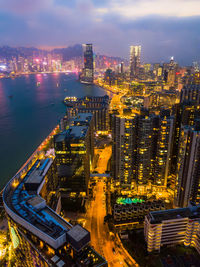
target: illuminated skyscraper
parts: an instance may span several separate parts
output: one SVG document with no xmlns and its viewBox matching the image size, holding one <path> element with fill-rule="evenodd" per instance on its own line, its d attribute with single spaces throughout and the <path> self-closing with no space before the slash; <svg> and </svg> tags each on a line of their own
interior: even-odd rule
<svg viewBox="0 0 200 267">
<path fill-rule="evenodd" d="M 84 66 L 82 75 L 81 80 L 81 82 L 89 84 L 91 84 L 93 83 L 94 73 L 94 68 L 93 55 L 93 51 L 92 44 L 83 44 L 84 62 Z"/>
<path fill-rule="evenodd" d="M 141 49 L 141 46 L 130 46 L 130 79 L 132 79 L 136 77 L 140 66 Z"/>
<path fill-rule="evenodd" d="M 187 207 L 189 201 L 192 201 L 198 203 L 200 202 L 200 178 L 199 171 L 200 149 L 200 133 L 199 128 L 188 126 L 183 126 L 180 133 L 179 150 L 178 164 L 177 185 L 175 197 L 175 205 L 179 207 Z"/>
<path fill-rule="evenodd" d="M 180 102 L 183 103 L 185 102 L 199 105 L 200 103 L 200 88 L 199 84 L 192 84 L 190 85 L 184 86 L 182 90 L 181 91 Z"/>
<path fill-rule="evenodd" d="M 61 186 L 66 188 L 70 188 L 71 192 L 87 192 L 89 178 L 90 172 L 90 153 L 91 149 L 90 134 L 89 126 L 84 125 L 82 126 L 70 126 L 67 130 L 60 133 L 54 136 L 54 143 L 56 158 L 58 172 L 58 176 L 61 181 Z"/>
<path fill-rule="evenodd" d="M 164 113 L 159 116 L 153 114 L 149 114 L 148 110 L 143 110 L 141 115 L 112 115 L 111 120 L 112 135 L 113 139 L 112 150 L 112 175 L 117 182 L 119 182 L 123 186 L 130 186 L 134 180 L 140 186 L 146 185 L 151 180 L 156 184 L 166 186 L 171 154 L 171 144 L 173 125 L 173 118 Z"/>
<path fill-rule="evenodd" d="M 137 135 L 136 133 L 137 139 L 136 141 L 137 145 L 137 152 L 135 169 L 136 173 L 136 178 L 137 184 L 142 185 L 147 184 L 152 175 L 153 152 L 154 151 L 153 132 L 154 126 L 156 122 L 157 117 L 153 115 L 148 115 L 148 111 L 147 114 L 143 114 L 137 117 Z"/>
<path fill-rule="evenodd" d="M 112 147 L 112 175 L 115 181 L 120 183 L 121 186 L 130 186 L 133 178 L 133 163 L 135 159 L 134 154 L 135 150 L 134 149 L 134 143 L 135 137 L 134 139 L 135 129 L 135 121 L 133 116 L 129 116 L 113 115 L 111 118 L 113 142 Z"/>
<path fill-rule="evenodd" d="M 171 161 L 172 147 L 173 125 L 174 121 L 173 117 L 170 116 L 170 112 L 167 110 L 162 112 L 161 116 L 159 118 L 159 130 L 158 134 L 157 151 L 155 166 L 155 172 L 154 179 L 156 184 L 162 186 L 167 186 L 167 179 L 169 172 L 170 165 Z"/>
</svg>

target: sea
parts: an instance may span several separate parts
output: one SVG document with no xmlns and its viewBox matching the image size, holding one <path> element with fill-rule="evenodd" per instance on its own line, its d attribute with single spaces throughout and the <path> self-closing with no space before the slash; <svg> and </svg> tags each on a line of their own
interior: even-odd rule
<svg viewBox="0 0 200 267">
<path fill-rule="evenodd" d="M 86 85 L 79 82 L 76 74 L 54 73 L 50 74 L 36 74 L 24 75 L 13 78 L 6 78 L 0 79 L 0 191 L 36 149 L 39 145 L 59 122 L 61 118 L 65 115 L 66 108 L 62 100 L 67 96 L 73 96 L 82 97 L 87 95 L 100 96 L 107 94 L 107 92 L 103 89 L 95 85 Z"/>
</svg>

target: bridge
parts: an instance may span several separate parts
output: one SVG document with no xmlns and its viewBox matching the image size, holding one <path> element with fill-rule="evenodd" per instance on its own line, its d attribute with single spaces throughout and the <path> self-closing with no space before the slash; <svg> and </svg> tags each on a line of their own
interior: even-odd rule
<svg viewBox="0 0 200 267">
<path fill-rule="evenodd" d="M 104 173 L 103 174 L 97 173 L 92 173 L 91 172 L 90 177 L 110 177 L 110 174 Z"/>
</svg>

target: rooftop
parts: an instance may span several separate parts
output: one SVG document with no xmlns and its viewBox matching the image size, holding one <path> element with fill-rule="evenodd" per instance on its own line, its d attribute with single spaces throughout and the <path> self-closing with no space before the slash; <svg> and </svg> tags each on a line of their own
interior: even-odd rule
<svg viewBox="0 0 200 267">
<path fill-rule="evenodd" d="M 85 124 L 89 124 L 92 119 L 93 115 L 92 113 L 78 113 L 76 117 L 72 118 L 72 121 L 74 125 L 82 124 L 87 125 Z"/>
<path fill-rule="evenodd" d="M 68 235 L 72 237 L 76 242 L 78 242 L 86 236 L 87 236 L 89 232 L 85 229 L 79 225 L 75 225 L 73 228 L 68 231 Z"/>
<path fill-rule="evenodd" d="M 44 203 L 46 201 L 44 199 L 39 196 L 34 196 L 34 197 L 28 200 L 27 203 L 32 206 L 34 207 L 38 207 L 37 206 Z"/>
<path fill-rule="evenodd" d="M 37 183 L 35 184 L 40 184 L 42 181 L 44 177 L 44 171 L 47 170 L 48 170 L 47 165 L 52 163 L 50 159 L 49 158 L 47 159 L 41 160 L 39 164 L 41 165 L 37 168 L 34 168 L 30 174 L 27 178 L 25 182 L 26 184 Z"/>
<path fill-rule="evenodd" d="M 86 126 L 71 126 L 67 131 L 67 137 L 70 138 L 84 138 L 88 130 L 88 127 Z"/>
<path fill-rule="evenodd" d="M 195 218 L 200 218 L 200 204 L 199 206 L 195 206 L 191 207 L 174 209 L 158 211 L 154 211 L 149 213 L 150 222 L 153 224 L 156 223 L 162 223 L 163 221 L 179 219 L 188 218 L 192 219 Z"/>
<path fill-rule="evenodd" d="M 79 225 L 75 225 L 74 227 L 69 230 L 66 234 L 66 237 L 72 247 L 77 251 L 79 251 L 86 247 L 90 241 L 90 233 L 85 229 L 81 226 Z"/>
<path fill-rule="evenodd" d="M 93 266 L 102 266 L 107 263 L 102 257 L 89 246 L 85 246 L 90 242 L 90 233 L 79 225 L 73 226 L 48 207 L 45 200 L 39 196 L 40 184 L 45 180 L 45 176 L 50 167 L 53 162 L 52 158 L 41 159 L 42 153 L 40 152 L 35 152 L 29 160 L 9 182 L 4 189 L 3 194 L 3 201 L 6 212 L 12 220 L 16 222 L 20 227 L 18 232 L 22 232 L 23 228 L 30 232 L 40 240 L 42 240 L 51 247 L 58 250 L 55 255 L 47 254 L 45 250 L 41 250 L 41 248 L 37 247 L 39 255 L 40 255 L 46 259 L 50 265 L 59 267 L 66 266 L 72 266 L 73 263 L 68 254 L 64 254 L 60 252 L 59 248 L 66 244 L 67 240 L 66 237 L 68 232 L 72 240 L 68 240 L 72 247 L 78 250 L 84 247 L 84 251 L 77 260 L 78 262 L 87 261 L 90 254 L 89 262 Z M 26 188 L 25 184 L 28 180 L 30 183 L 30 190 Z M 38 176 L 34 179 L 34 173 L 37 173 L 41 177 L 38 181 Z M 31 186 L 35 186 L 36 190 L 32 190 Z M 35 185 L 35 181 L 39 183 Z"/>
<path fill-rule="evenodd" d="M 62 142 L 68 139 L 81 139 L 85 137 L 87 133 L 88 129 L 88 126 L 84 125 L 85 126 L 70 126 L 69 129 L 66 130 L 56 135 L 55 136 L 55 142 Z"/>
<path fill-rule="evenodd" d="M 61 142 L 65 141 L 66 135 L 66 131 L 63 131 L 63 132 L 56 134 L 54 137 L 55 142 Z"/>
<path fill-rule="evenodd" d="M 66 240 L 66 233 L 72 226 L 64 220 L 46 205 L 46 201 L 38 195 L 32 191 L 32 187 L 28 190 L 25 185 L 28 183 L 40 183 L 37 185 L 36 192 L 40 184 L 45 178 L 45 175 L 50 167 L 52 163 L 52 159 L 43 160 L 38 159 L 32 164 L 31 168 L 28 168 L 23 180 L 19 180 L 20 182 L 17 187 L 13 189 L 10 184 L 10 190 L 6 196 L 6 202 L 12 210 L 11 217 L 13 213 L 17 215 L 15 218 L 19 224 L 26 228 L 30 231 L 30 227 L 32 227 L 32 232 L 37 235 L 42 239 L 47 242 L 46 236 L 48 236 L 54 240 L 56 241 L 50 244 L 53 246 L 55 245 L 57 240 L 61 237 L 63 241 Z"/>
<path fill-rule="evenodd" d="M 80 98 L 70 97 L 72 98 L 68 97 L 67 96 L 64 100 L 64 104 L 65 103 L 67 107 L 80 107 L 84 105 L 94 105 L 99 104 L 99 106 L 108 106 L 109 102 L 109 96 L 107 95 L 103 95 L 105 96 L 87 96 Z"/>
</svg>

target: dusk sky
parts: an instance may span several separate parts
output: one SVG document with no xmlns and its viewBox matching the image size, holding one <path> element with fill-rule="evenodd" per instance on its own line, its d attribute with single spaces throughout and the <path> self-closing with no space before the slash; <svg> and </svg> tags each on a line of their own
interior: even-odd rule
<svg viewBox="0 0 200 267">
<path fill-rule="evenodd" d="M 171 56 L 175 56 L 175 59 L 182 64 L 190 64 L 194 61 L 200 60 L 200 0 L 0 0 L 0 45 L 21 46 L 54 47 L 64 47 L 78 43 L 85 43 L 90 42 L 94 44 L 95 52 L 116 56 L 129 57 L 129 45 L 142 45 L 142 62 L 168 61 Z"/>
</svg>

